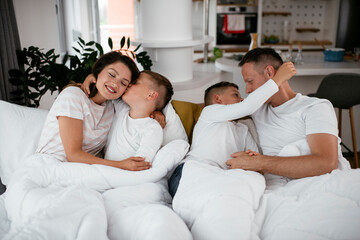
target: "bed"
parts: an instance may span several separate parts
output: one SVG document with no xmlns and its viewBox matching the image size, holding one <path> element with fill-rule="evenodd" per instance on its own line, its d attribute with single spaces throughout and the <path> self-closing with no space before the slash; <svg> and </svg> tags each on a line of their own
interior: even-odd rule
<svg viewBox="0 0 360 240">
<path fill-rule="evenodd" d="M 258 173 L 240 170 L 223 170 L 196 163 L 185 164 L 183 173 L 188 180 L 182 182 L 174 199 L 170 197 L 167 191 L 167 180 L 178 163 L 185 155 L 189 147 L 186 138 L 191 142 L 192 130 L 201 112 L 201 106 L 191 103 L 173 100 L 171 108 L 167 108 L 169 121 L 167 141 L 158 153 L 152 170 L 145 173 L 135 174 L 102 166 L 80 166 L 76 164 L 58 164 L 49 159 L 39 159 L 32 155 L 44 121 L 47 114 L 46 110 L 28 108 L 0 101 L 0 176 L 3 183 L 8 186 L 11 177 L 18 179 L 0 198 L 0 239 L 207 239 L 360 239 L 360 170 L 354 169 L 345 171 L 335 170 L 329 174 L 290 181 L 285 178 L 270 176 L 265 177 Z M 251 119 L 242 119 L 246 123 L 256 140 L 256 130 Z M 65 229 L 60 235 L 57 228 Z M 188 201 L 190 194 L 195 201 Z M 38 161 L 30 161 L 33 157 Z"/>
</svg>

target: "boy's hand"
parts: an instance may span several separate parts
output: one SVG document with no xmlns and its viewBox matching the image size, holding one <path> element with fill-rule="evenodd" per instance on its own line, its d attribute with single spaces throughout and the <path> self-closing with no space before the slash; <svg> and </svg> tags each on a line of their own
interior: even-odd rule
<svg viewBox="0 0 360 240">
<path fill-rule="evenodd" d="M 274 82 L 279 86 L 284 82 L 288 80 L 297 73 L 293 63 L 291 62 L 286 62 L 282 64 L 273 77 Z"/>
<path fill-rule="evenodd" d="M 154 111 L 154 112 L 150 114 L 150 117 L 156 120 L 160 124 L 162 128 L 165 128 L 166 124 L 166 120 L 164 114 L 160 111 Z"/>
<path fill-rule="evenodd" d="M 146 170 L 150 168 L 151 167 L 151 163 L 145 161 L 145 158 L 141 157 L 131 157 L 129 158 L 128 158 L 119 162 L 118 161 L 119 165 L 118 167 L 125 170 L 136 171 Z"/>
<path fill-rule="evenodd" d="M 90 88 L 89 88 L 92 83 L 96 83 L 96 79 L 94 75 L 93 74 L 89 74 L 86 78 L 81 86 L 81 88 L 88 97 L 90 94 Z"/>
</svg>

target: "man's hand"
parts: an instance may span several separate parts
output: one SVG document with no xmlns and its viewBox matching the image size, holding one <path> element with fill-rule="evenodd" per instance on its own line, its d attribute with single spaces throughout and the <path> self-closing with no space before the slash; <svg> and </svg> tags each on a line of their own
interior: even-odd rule
<svg viewBox="0 0 360 240">
<path fill-rule="evenodd" d="M 154 112 L 150 114 L 150 117 L 154 119 L 160 124 L 162 128 L 165 128 L 166 124 L 166 122 L 165 115 L 160 111 L 154 111 Z"/>
<path fill-rule="evenodd" d="M 294 65 L 292 62 L 284 62 L 280 67 L 276 72 L 276 73 L 272 78 L 277 85 L 279 86 L 284 82 L 288 80 L 297 73 Z"/>
<path fill-rule="evenodd" d="M 261 156 L 259 153 L 251 151 L 252 150 L 248 150 L 245 152 L 243 151 L 235 153 L 231 155 L 232 159 L 228 160 L 226 164 L 229 168 L 230 169 L 239 169 L 257 171 L 261 171 L 261 169 L 258 169 L 258 163 L 259 159 Z"/>
<path fill-rule="evenodd" d="M 151 163 L 145 161 L 145 158 L 141 157 L 131 157 L 124 160 L 117 162 L 119 163 L 117 167 L 125 170 L 136 171 L 146 170 L 150 168 L 151 167 Z"/>
<path fill-rule="evenodd" d="M 86 78 L 81 86 L 81 88 L 88 97 L 90 94 L 90 86 L 92 83 L 96 83 L 96 79 L 94 75 L 93 74 L 89 74 Z"/>
</svg>

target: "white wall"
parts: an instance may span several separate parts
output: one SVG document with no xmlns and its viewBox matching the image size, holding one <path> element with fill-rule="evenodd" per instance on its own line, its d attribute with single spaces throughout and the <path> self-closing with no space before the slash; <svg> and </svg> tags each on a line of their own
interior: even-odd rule
<svg viewBox="0 0 360 240">
<path fill-rule="evenodd" d="M 21 48 L 27 48 L 30 46 L 34 46 L 42 48 L 46 51 L 54 48 L 56 54 L 60 54 L 60 42 L 55 0 L 13 0 L 21 44 Z M 67 50 L 69 54 L 75 54 L 75 51 L 71 47 L 76 46 L 77 36 L 81 37 L 86 41 L 93 40 L 92 30 L 91 13 L 91 1 L 83 0 L 64 0 L 65 30 Z M 51 95 L 49 91 L 42 97 L 39 108 L 49 109 L 58 93 L 56 91 Z"/>
<path fill-rule="evenodd" d="M 21 48 L 27 48 L 31 46 L 42 48 L 46 51 L 54 48 L 56 54 L 60 54 L 60 45 L 59 34 L 56 11 L 55 0 L 13 0 L 19 34 L 20 38 Z M 57 94 L 51 95 L 49 94 L 44 95 L 40 103 L 40 108 L 49 109 L 51 106 Z"/>
<path fill-rule="evenodd" d="M 13 0 L 18 28 L 20 37 L 21 46 L 22 48 L 32 46 L 36 46 L 44 49 L 45 51 L 54 48 L 58 54 L 60 47 L 59 38 L 59 34 L 57 21 L 55 4 L 55 0 Z"/>
</svg>

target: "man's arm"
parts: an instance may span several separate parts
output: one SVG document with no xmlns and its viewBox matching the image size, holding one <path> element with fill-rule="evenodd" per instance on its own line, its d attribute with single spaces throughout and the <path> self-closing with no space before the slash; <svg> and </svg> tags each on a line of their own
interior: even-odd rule
<svg viewBox="0 0 360 240">
<path fill-rule="evenodd" d="M 299 178 L 322 175 L 323 174 L 328 173 L 337 168 L 338 160 L 338 141 L 336 136 L 324 133 L 313 134 L 307 135 L 307 140 L 312 154 L 292 157 L 283 157 L 262 155 L 254 156 L 250 156 L 244 152 L 239 152 L 232 155 L 233 159 L 227 160 L 227 165 L 232 169 L 238 168 L 279 175 L 291 178 Z"/>
</svg>

